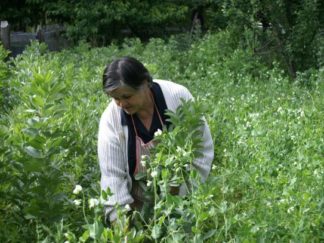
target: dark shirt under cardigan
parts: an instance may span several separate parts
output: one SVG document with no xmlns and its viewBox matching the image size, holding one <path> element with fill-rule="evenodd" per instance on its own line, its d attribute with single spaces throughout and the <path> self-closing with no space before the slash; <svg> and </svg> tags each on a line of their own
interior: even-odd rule
<svg viewBox="0 0 324 243">
<path fill-rule="evenodd" d="M 129 173 L 132 178 L 135 170 L 136 162 L 136 144 L 134 127 L 132 122 L 131 115 L 127 114 L 125 111 L 121 110 L 121 121 L 123 126 L 127 126 L 129 131 L 128 142 L 128 155 Z M 149 132 L 146 128 L 137 116 L 138 115 L 133 115 L 134 122 L 137 130 L 138 135 L 144 143 L 148 143 L 150 141 L 154 138 L 154 134 L 158 129 L 162 130 L 162 126 L 157 112 L 155 108 L 154 110 L 153 117 L 151 125 Z M 168 128 L 170 124 L 168 117 L 165 113 L 167 107 L 165 99 L 159 84 L 153 82 L 151 89 L 153 95 L 154 101 L 161 117 L 164 125 Z"/>
</svg>

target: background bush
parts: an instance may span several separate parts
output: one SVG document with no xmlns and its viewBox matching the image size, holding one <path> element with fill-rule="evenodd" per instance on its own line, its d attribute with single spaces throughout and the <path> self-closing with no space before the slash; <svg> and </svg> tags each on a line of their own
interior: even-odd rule
<svg viewBox="0 0 324 243">
<path fill-rule="evenodd" d="M 314 68 L 319 69 L 323 59 L 323 52 L 321 48 L 323 40 L 323 30 L 321 26 L 321 10 L 323 6 L 322 1 L 308 0 L 284 1 L 280 0 L 274 1 L 269 0 L 263 1 L 218 1 L 208 0 L 198 1 L 194 0 L 178 1 L 139 1 L 135 0 L 119 1 L 114 0 L 106 1 L 73 1 L 52 0 L 48 1 L 40 0 L 10 1 L 4 0 L 0 8 L 0 16 L 10 22 L 13 30 L 36 30 L 40 26 L 56 23 L 65 25 L 65 35 L 76 44 L 81 40 L 89 42 L 93 46 L 103 46 L 115 41 L 122 41 L 124 37 L 136 37 L 146 41 L 153 37 L 166 38 L 173 34 L 187 32 L 192 34 L 189 38 L 193 38 L 209 31 L 214 32 L 226 29 L 230 32 L 230 42 L 248 49 L 258 58 L 272 67 L 273 62 L 279 63 L 282 68 L 288 73 L 291 78 L 295 79 L 298 73 Z M 196 28 L 194 23 L 195 13 L 200 18 L 201 27 Z"/>
</svg>

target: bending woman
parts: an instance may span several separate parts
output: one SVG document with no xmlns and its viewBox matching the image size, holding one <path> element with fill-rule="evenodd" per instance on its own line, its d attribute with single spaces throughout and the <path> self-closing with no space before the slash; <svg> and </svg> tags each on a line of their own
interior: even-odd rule
<svg viewBox="0 0 324 243">
<path fill-rule="evenodd" d="M 111 222 L 115 220 L 117 216 L 115 204 L 124 205 L 128 204 L 134 209 L 141 207 L 143 200 L 143 193 L 134 179 L 135 174 L 146 169 L 141 167 L 140 162 L 141 155 L 149 155 L 150 148 L 154 146 L 152 142 L 155 132 L 164 126 L 169 126 L 165 112 L 167 110 L 175 111 L 181 104 L 181 99 L 189 100 L 193 98 L 190 92 L 183 86 L 170 81 L 160 80 L 153 80 L 148 71 L 141 62 L 131 57 L 124 57 L 114 61 L 105 68 L 103 76 L 103 88 L 105 93 L 112 98 L 112 100 L 101 116 L 98 137 L 98 153 L 101 172 L 101 189 L 105 190 L 109 187 L 113 195 L 109 197 L 107 202 L 105 202 L 105 214 L 107 219 Z M 202 155 L 193 162 L 194 167 L 200 174 L 203 181 L 207 178 L 214 155 L 214 148 L 209 128 L 205 120 L 202 137 L 203 139 L 203 145 L 201 149 Z"/>
</svg>

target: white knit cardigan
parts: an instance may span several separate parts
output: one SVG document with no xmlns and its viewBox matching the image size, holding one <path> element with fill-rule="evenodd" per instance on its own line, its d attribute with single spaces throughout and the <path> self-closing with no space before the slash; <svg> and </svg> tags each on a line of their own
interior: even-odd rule
<svg viewBox="0 0 324 243">
<path fill-rule="evenodd" d="M 128 161 L 128 130 L 127 126 L 122 126 L 121 119 L 121 108 L 117 106 L 115 102 L 111 101 L 103 113 L 100 120 L 98 136 L 98 155 L 101 173 L 101 189 L 105 190 L 109 187 L 113 195 L 109 197 L 105 204 L 105 213 L 109 220 L 112 221 L 116 219 L 117 215 L 115 207 L 116 204 L 123 205 L 130 204 L 134 201 L 130 193 L 132 185 L 132 180 L 129 174 Z M 159 84 L 163 93 L 166 103 L 168 109 L 174 112 L 181 103 L 180 97 L 186 100 L 192 99 L 192 96 L 188 90 L 183 86 L 170 81 L 160 80 L 155 80 L 153 81 Z M 214 148 L 212 139 L 208 125 L 204 121 L 203 144 L 201 151 L 202 156 L 196 159 L 193 163 L 196 169 L 200 174 L 204 182 L 210 171 L 211 165 L 214 155 Z M 182 187 L 179 192 L 183 191 Z"/>
</svg>

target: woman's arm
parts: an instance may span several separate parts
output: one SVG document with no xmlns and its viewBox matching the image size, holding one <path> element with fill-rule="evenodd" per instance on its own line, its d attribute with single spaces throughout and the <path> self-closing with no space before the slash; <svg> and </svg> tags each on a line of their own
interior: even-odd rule
<svg viewBox="0 0 324 243">
<path fill-rule="evenodd" d="M 199 151 L 201 155 L 194 160 L 193 164 L 195 168 L 201 176 L 202 181 L 206 180 L 209 174 L 214 156 L 214 148 L 213 141 L 211 135 L 210 130 L 205 118 L 203 118 L 203 124 L 201 128 L 202 138 L 202 146 Z M 183 86 L 170 81 L 159 80 L 155 80 L 161 87 L 169 110 L 174 111 L 181 105 L 181 98 L 187 101 L 194 99 L 192 95 L 187 88 Z M 180 195 L 184 191 L 180 188 Z"/>
<path fill-rule="evenodd" d="M 210 130 L 206 120 L 205 117 L 202 117 L 203 121 L 202 128 L 201 126 L 202 142 L 200 150 L 199 148 L 200 156 L 196 158 L 193 162 L 193 165 L 195 168 L 199 173 L 201 177 L 201 181 L 204 182 L 207 178 L 211 169 L 211 165 L 214 157 L 214 146 Z M 191 93 L 185 88 L 184 88 L 182 92 L 182 98 L 183 98 L 188 101 L 189 100 L 194 100 L 194 99 Z"/>
<path fill-rule="evenodd" d="M 134 201 L 130 194 L 130 187 L 128 179 L 127 159 L 126 144 L 122 135 L 122 129 L 117 129 L 121 127 L 119 118 L 120 114 L 110 106 L 102 115 L 99 126 L 98 141 L 98 154 L 101 173 L 101 189 L 105 191 L 108 187 L 113 194 L 105 203 L 105 212 L 106 218 L 113 222 L 117 218 L 117 213 L 115 207 L 116 204 L 123 205 L 130 204 Z"/>
<path fill-rule="evenodd" d="M 214 147 L 213 142 L 209 128 L 205 118 L 203 118 L 202 133 L 202 146 L 199 151 L 201 155 L 194 160 L 193 164 L 194 166 L 200 174 L 201 176 L 202 182 L 204 182 L 207 178 L 209 174 L 214 156 Z"/>
</svg>

